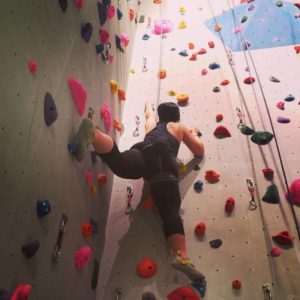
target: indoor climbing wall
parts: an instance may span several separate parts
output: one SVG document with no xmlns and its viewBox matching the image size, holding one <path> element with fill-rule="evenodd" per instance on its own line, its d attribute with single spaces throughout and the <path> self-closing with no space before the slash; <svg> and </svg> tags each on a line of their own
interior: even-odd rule
<svg viewBox="0 0 300 300">
<path fill-rule="evenodd" d="M 152 100 L 154 105 L 166 101 L 179 102 L 182 121 L 190 127 L 198 127 L 201 131 L 206 153 L 202 161 L 195 161 L 186 146 L 181 146 L 179 154 L 180 186 L 182 197 L 181 217 L 184 221 L 189 255 L 196 266 L 207 276 L 207 292 L 204 299 L 217 300 L 300 299 L 299 274 L 299 237 L 295 227 L 300 217 L 299 206 L 290 206 L 285 196 L 287 185 L 299 177 L 300 168 L 299 153 L 299 66 L 299 5 L 294 1 L 257 0 L 253 1 L 184 1 L 170 0 L 154 1 L 150 0 L 141 2 L 140 16 L 144 16 L 138 25 L 123 118 L 124 132 L 119 141 L 120 150 L 125 150 L 144 138 L 144 106 L 146 100 Z M 158 213 L 151 203 L 147 186 L 142 180 L 132 181 L 115 177 L 106 234 L 106 242 L 101 264 L 97 299 L 165 299 L 174 290 L 189 283 L 188 279 L 170 266 L 170 257 L 165 244 Z M 145 279 L 138 276 L 137 266 L 145 257 L 153 260 L 157 266 L 157 271 L 152 277 Z M 162 35 L 155 30 L 154 21 L 163 19 L 165 28 L 173 24 L 171 32 Z M 295 203 L 300 200 L 296 183 L 290 189 Z M 166 77 L 159 80 L 159 69 L 166 70 Z"/>
<path fill-rule="evenodd" d="M 80 162 L 68 151 L 68 144 L 74 136 L 82 119 L 88 116 L 89 108 L 94 111 L 93 117 L 96 124 L 105 131 L 104 120 L 113 119 L 120 120 L 127 83 L 138 14 L 138 2 L 134 0 L 129 1 L 55 0 L 5 1 L 1 2 L 0 19 L 1 42 L 0 51 L 1 55 L 0 82 L 1 95 L 0 126 L 0 197 L 1 201 L 0 218 L 0 299 L 16 299 L 41 299 L 96 299 L 97 277 L 105 240 L 105 229 L 111 196 L 112 177 L 105 165 L 88 150 Z M 119 95 L 111 95 L 110 80 L 118 82 Z M 117 129 L 113 126 L 109 133 L 117 138 Z M 81 255 L 82 260 L 73 260 Z"/>
</svg>

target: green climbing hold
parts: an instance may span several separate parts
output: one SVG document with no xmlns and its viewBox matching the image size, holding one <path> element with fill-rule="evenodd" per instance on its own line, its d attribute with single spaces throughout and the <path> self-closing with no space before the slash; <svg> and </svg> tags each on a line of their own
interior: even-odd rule
<svg viewBox="0 0 300 300">
<path fill-rule="evenodd" d="M 270 81 L 278 83 L 281 81 L 279 79 L 273 76 L 271 76 L 270 79 Z"/>
<path fill-rule="evenodd" d="M 274 184 L 273 184 L 268 187 L 266 192 L 262 199 L 264 202 L 277 204 L 278 203 L 280 202 L 280 198 L 277 186 Z"/>
<path fill-rule="evenodd" d="M 280 7 L 284 6 L 283 5 L 282 1 L 278 0 L 277 2 L 276 0 L 276 6 Z"/>
<path fill-rule="evenodd" d="M 221 91 L 220 87 L 217 86 L 213 88 L 213 92 L 217 93 Z"/>
<path fill-rule="evenodd" d="M 240 128 L 240 132 L 241 130 L 242 134 L 247 135 L 253 135 L 255 132 L 256 131 L 251 128 L 245 125 L 241 125 L 243 126 Z"/>
<path fill-rule="evenodd" d="M 248 17 L 247 16 L 243 16 L 241 20 L 241 23 L 243 23 L 247 21 L 248 19 Z"/>
<path fill-rule="evenodd" d="M 265 131 L 256 131 L 251 137 L 251 141 L 259 145 L 265 145 L 269 143 L 273 138 L 274 137 L 272 133 Z"/>
</svg>

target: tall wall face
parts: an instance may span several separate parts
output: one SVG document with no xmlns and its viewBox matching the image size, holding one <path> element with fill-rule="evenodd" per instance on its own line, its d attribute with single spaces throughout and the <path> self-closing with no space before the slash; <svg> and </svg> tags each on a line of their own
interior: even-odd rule
<svg viewBox="0 0 300 300">
<path fill-rule="evenodd" d="M 218 300 L 241 299 L 245 300 L 264 299 L 262 285 L 268 283 L 274 299 L 299 299 L 300 291 L 297 281 L 299 277 L 299 243 L 292 215 L 284 194 L 286 189 L 274 139 L 266 146 L 258 146 L 251 141 L 250 136 L 243 135 L 237 127 L 239 120 L 236 107 L 242 109 L 245 123 L 257 131 L 272 130 L 257 79 L 261 80 L 289 182 L 298 177 L 300 168 L 299 153 L 299 55 L 295 51 L 293 45 L 269 48 L 270 44 L 262 48 L 263 41 L 257 32 L 255 43 L 258 49 L 251 53 L 258 75 L 254 71 L 254 66 L 246 52 L 251 75 L 256 78 L 254 85 L 243 84 L 244 79 L 250 75 L 246 70 L 247 64 L 243 51 L 232 51 L 234 67 L 245 101 L 241 97 L 223 45 L 215 32 L 210 29 L 212 16 L 209 1 L 164 1 L 158 5 L 149 0 L 141 3 L 140 14 L 146 15 L 146 22 L 138 26 L 132 65 L 136 70 L 136 74 L 130 74 L 128 89 L 128 99 L 125 104 L 123 120 L 125 130 L 119 142 L 122 151 L 144 138 L 143 115 L 145 100 L 152 100 L 154 104 L 166 101 L 177 102 L 175 97 L 168 96 L 167 91 L 172 89 L 180 93 L 187 93 L 190 98 L 187 106 L 180 108 L 182 121 L 190 127 L 198 126 L 207 151 L 199 171 L 189 170 L 180 181 L 182 200 L 181 215 L 184 221 L 189 254 L 195 265 L 207 276 L 207 296 L 203 299 Z M 115 178 L 112 194 L 112 200 L 107 230 L 107 240 L 101 266 L 98 299 L 115 299 L 117 287 L 122 292 L 122 299 L 141 299 L 144 291 L 150 291 L 159 299 L 167 299 L 166 295 L 180 286 L 188 284 L 188 279 L 170 267 L 170 256 L 166 248 L 159 217 L 155 208 L 145 210 L 142 204 L 147 195 L 147 188 L 141 180 L 134 181 Z M 236 2 L 236 11 L 243 11 L 252 23 L 241 25 L 249 28 L 252 38 L 258 22 L 263 22 L 273 36 L 269 41 L 278 42 L 276 27 L 286 28 L 285 24 L 267 22 L 268 13 L 255 19 L 262 11 L 247 11 L 251 4 L 258 8 L 267 2 L 255 0 L 241 9 L 237 1 L 211 1 L 215 16 L 221 16 L 220 23 L 226 33 L 234 34 L 223 21 L 232 12 L 229 3 Z M 281 204 L 272 204 L 261 201 L 267 189 L 272 182 L 265 179 L 261 170 L 268 167 L 274 170 L 274 182 L 278 186 Z M 161 17 L 171 20 L 174 25 L 173 31 L 162 39 L 147 28 L 147 17 L 151 17 L 152 21 Z M 287 229 L 294 238 L 292 248 L 281 247 L 281 256 L 272 258 L 269 253 L 272 246 L 280 247 L 272 240 L 272 236 Z M 159 268 L 157 274 L 149 279 L 141 279 L 136 272 L 136 266 L 145 256 L 153 259 Z M 126 187 L 133 184 L 134 194 L 131 203 L 134 209 L 132 223 L 126 213 Z M 252 178 L 255 185 L 255 198 L 258 205 L 256 210 L 249 210 L 250 195 L 246 183 L 246 178 Z M 209 168 L 221 174 L 219 182 L 210 185 L 205 179 L 205 173 Z M 231 138 L 217 139 L 214 135 L 214 131 L 218 125 L 225 126 L 231 133 Z M 206 223 L 206 235 L 200 240 L 194 234 L 194 228 L 200 220 Z M 187 163 L 194 158 L 188 149 L 182 145 L 178 157 Z M 230 214 L 225 213 L 224 207 L 228 197 L 235 198 L 235 210 Z M 218 249 L 210 248 L 209 240 L 221 238 L 224 244 Z M 193 185 L 196 180 L 201 180 L 205 183 L 201 193 L 194 192 Z M 167 77 L 159 82 L 157 75 L 161 66 L 167 70 Z M 240 291 L 231 289 L 233 279 L 238 279 L 243 283 Z M 132 134 L 136 127 L 135 116 L 140 118 L 140 135 L 136 137 Z M 277 123 L 277 116 L 289 117 L 292 121 L 287 124 Z M 196 60 L 189 60 L 191 55 L 204 47 L 208 53 L 196 55 Z M 208 65 L 214 62 L 220 64 L 220 69 L 211 70 Z M 291 93 L 297 100 L 290 102 L 283 100 Z M 281 110 L 275 105 L 280 101 L 285 102 L 285 110 Z M 219 113 L 223 114 L 223 122 L 217 123 L 215 117 Z M 177 29 L 180 21 L 186 21 L 186 29 Z M 147 72 L 143 72 L 143 57 L 147 57 Z M 187 50 L 188 57 L 178 55 L 181 50 Z M 178 11 L 181 5 L 187 10 L 183 15 Z M 219 84 L 226 79 L 230 81 L 229 86 Z M 144 34 L 150 34 L 149 40 L 141 40 Z M 300 218 L 299 207 L 295 207 L 296 217 Z M 271 76 L 277 77 L 281 82 L 270 81 Z M 214 41 L 215 47 L 209 48 L 208 41 Z M 188 49 L 190 41 L 195 45 L 195 49 Z M 220 89 L 219 93 L 212 91 L 217 85 Z M 200 74 L 203 69 L 207 69 L 207 75 Z"/>
<path fill-rule="evenodd" d="M 68 151 L 67 145 L 75 133 L 82 119 L 88 115 L 88 107 L 95 109 L 94 120 L 103 129 L 103 121 L 100 117 L 100 109 L 105 102 L 110 105 L 113 117 L 120 121 L 122 110 L 122 104 L 117 97 L 111 95 L 109 84 L 110 79 L 118 80 L 120 88 L 126 89 L 136 24 L 134 19 L 129 21 L 129 8 L 138 13 L 137 1 L 112 1 L 113 5 L 123 13 L 123 18 L 119 21 L 116 15 L 100 27 L 96 1 L 86 0 L 80 11 L 75 5 L 75 1 L 68 0 L 68 8 L 64 14 L 60 8 L 59 1 L 49 1 L 32 0 L 28 1 L 2 1 L 0 15 L 1 47 L 0 87 L 1 93 L 0 128 L 0 204 L 0 246 L 0 287 L 12 292 L 18 284 L 31 284 L 33 287 L 30 299 L 95 299 L 95 291 L 91 287 L 93 268 L 93 259 L 100 261 L 105 241 L 105 229 L 110 201 L 111 186 L 113 178 L 98 157 L 96 165 L 92 163 L 89 149 L 82 163 L 75 160 Z M 87 92 L 87 101 L 84 114 L 80 116 L 73 102 L 67 81 L 68 77 L 74 77 L 82 83 Z M 111 52 L 114 62 L 105 64 L 96 52 L 95 46 L 100 43 L 99 28 L 105 29 L 110 32 Z M 90 246 L 93 252 L 92 261 L 82 271 L 75 270 L 73 254 L 75 250 L 86 245 Z M 51 126 L 47 127 L 44 120 L 44 96 L 48 92 L 53 96 L 58 113 L 58 118 Z M 62 212 L 68 216 L 59 263 L 52 263 L 51 255 L 57 239 Z M 82 236 L 81 229 L 82 222 L 90 222 L 90 216 L 98 222 L 98 233 L 87 239 Z M 36 212 L 36 201 L 41 198 L 50 200 L 52 212 L 40 220 Z M 40 248 L 33 258 L 27 259 L 21 252 L 21 246 L 34 240 L 40 241 Z M 125 32 L 131 41 L 123 53 L 116 49 L 115 36 Z M 81 25 L 90 22 L 93 27 L 92 36 L 88 44 L 80 37 Z M 84 177 L 87 171 L 94 172 L 94 182 L 97 191 L 96 196 L 92 197 Z M 98 185 L 95 177 L 100 172 L 107 173 L 108 179 L 105 185 Z M 29 58 L 35 60 L 38 66 L 37 73 L 31 74 L 28 69 Z M 114 130 L 110 133 L 115 136 Z"/>
</svg>

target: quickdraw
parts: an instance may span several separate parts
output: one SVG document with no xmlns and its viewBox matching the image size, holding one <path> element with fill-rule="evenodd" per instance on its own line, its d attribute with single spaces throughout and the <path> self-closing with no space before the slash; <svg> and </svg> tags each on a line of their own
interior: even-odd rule
<svg viewBox="0 0 300 300">
<path fill-rule="evenodd" d="M 134 131 L 133 132 L 133 136 L 135 137 L 139 136 L 140 133 L 139 132 L 140 119 L 139 116 L 136 115 L 135 118 L 136 127 Z"/>
<path fill-rule="evenodd" d="M 127 188 L 127 206 L 125 211 L 125 215 L 128 215 L 130 219 L 131 220 L 132 220 L 133 214 L 133 209 L 131 203 L 131 202 L 133 195 L 133 187 L 132 185 L 128 185 Z"/>
<path fill-rule="evenodd" d="M 247 183 L 248 189 L 250 193 L 251 197 L 250 198 L 249 205 L 249 209 L 251 210 L 255 210 L 257 208 L 257 204 L 254 196 L 254 190 L 255 192 L 253 180 L 250 178 L 249 177 L 246 181 Z"/>
<path fill-rule="evenodd" d="M 66 224 L 68 220 L 68 217 L 64 214 L 63 213 L 60 222 L 58 235 L 56 243 L 54 249 L 52 253 L 52 261 L 56 263 L 58 263 L 60 258 L 61 252 L 62 241 L 63 239 L 64 233 L 64 229 Z"/>
</svg>

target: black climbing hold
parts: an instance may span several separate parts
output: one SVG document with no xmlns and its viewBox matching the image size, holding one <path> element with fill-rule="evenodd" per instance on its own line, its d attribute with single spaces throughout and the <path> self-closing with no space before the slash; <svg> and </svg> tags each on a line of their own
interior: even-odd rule
<svg viewBox="0 0 300 300">
<path fill-rule="evenodd" d="M 117 16 L 118 20 L 121 20 L 123 16 L 123 13 L 119 10 L 121 9 L 117 8 Z"/>
<path fill-rule="evenodd" d="M 99 54 L 103 52 L 104 48 L 104 44 L 98 44 L 100 45 L 96 45 L 96 50 L 97 54 Z"/>
<path fill-rule="evenodd" d="M 124 50 L 121 45 L 121 39 L 117 34 L 115 37 L 116 45 L 117 49 L 119 49 L 123 54 Z"/>
<path fill-rule="evenodd" d="M 58 115 L 56 107 L 54 100 L 52 96 L 48 91 L 45 95 L 44 104 L 44 117 L 46 125 L 49 126 L 56 121 Z"/>
<path fill-rule="evenodd" d="M 61 9 L 62 9 L 63 13 L 65 13 L 67 9 L 68 5 L 68 4 L 67 0 L 59 0 L 59 4 Z"/>
<path fill-rule="evenodd" d="M 202 298 L 204 298 L 206 293 L 206 280 L 204 277 L 203 279 L 199 279 L 192 281 L 191 286 L 197 290 Z"/>
<path fill-rule="evenodd" d="M 93 266 L 92 279 L 91 286 L 94 291 L 97 287 L 98 280 L 99 268 L 99 262 L 95 259 L 94 258 Z"/>
<path fill-rule="evenodd" d="M 157 300 L 157 299 L 153 293 L 149 292 L 145 292 L 144 294 L 143 292 L 142 299 L 143 300 Z"/>
<path fill-rule="evenodd" d="M 46 199 L 40 199 L 39 201 L 38 199 L 36 206 L 37 214 L 39 218 L 43 217 L 49 214 L 51 210 L 51 206 L 49 201 Z"/>
<path fill-rule="evenodd" d="M 10 300 L 11 298 L 9 294 L 6 289 L 1 288 L 0 291 L 0 300 Z"/>
<path fill-rule="evenodd" d="M 81 36 L 85 41 L 87 43 L 89 42 L 92 35 L 93 29 L 92 25 L 89 22 L 84 25 L 82 25 L 81 30 Z"/>
<path fill-rule="evenodd" d="M 196 166 L 195 164 L 193 170 L 197 171 L 200 170 L 200 166 L 196 164 Z"/>
<path fill-rule="evenodd" d="M 107 8 L 111 5 L 111 0 L 104 0 L 102 1 L 104 6 Z"/>
<path fill-rule="evenodd" d="M 90 223 L 92 226 L 92 233 L 98 233 L 98 222 L 92 218 L 90 218 Z"/>
<path fill-rule="evenodd" d="M 272 133 L 265 131 L 256 131 L 251 137 L 251 141 L 259 145 L 265 145 L 269 143 L 273 138 L 274 137 Z"/>
<path fill-rule="evenodd" d="M 276 204 L 280 202 L 280 198 L 277 186 L 274 184 L 273 184 L 268 187 L 266 192 L 262 199 L 264 201 L 268 203 L 272 203 Z"/>
<path fill-rule="evenodd" d="M 254 130 L 246 125 L 243 125 L 240 129 L 241 133 L 243 133 L 245 135 L 251 135 L 255 133 L 255 130 Z"/>
<path fill-rule="evenodd" d="M 35 254 L 38 250 L 40 246 L 40 244 L 38 240 L 35 240 L 31 242 L 22 246 L 21 250 L 24 255 L 28 258 L 30 258 L 35 255 Z"/>
<path fill-rule="evenodd" d="M 97 1 L 98 12 L 100 23 L 100 24 L 102 27 L 105 23 L 107 19 L 107 14 L 105 6 L 102 3 L 98 2 Z"/>
<path fill-rule="evenodd" d="M 212 240 L 209 242 L 211 247 L 214 248 L 219 248 L 222 244 L 222 240 L 220 239 L 214 239 L 216 240 Z"/>
</svg>

